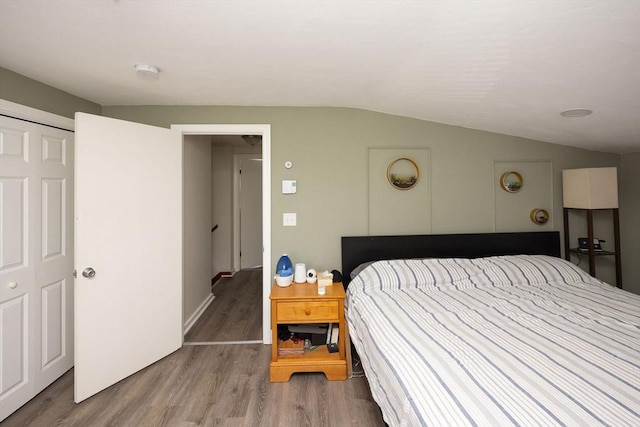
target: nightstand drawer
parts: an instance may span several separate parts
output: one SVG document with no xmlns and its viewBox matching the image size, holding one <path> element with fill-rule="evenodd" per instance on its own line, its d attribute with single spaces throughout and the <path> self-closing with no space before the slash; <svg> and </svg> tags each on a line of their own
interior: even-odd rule
<svg viewBox="0 0 640 427">
<path fill-rule="evenodd" d="M 299 302 L 277 302 L 277 321 L 281 322 L 294 321 L 292 322 L 323 320 L 321 321 L 339 320 L 339 301 L 307 302 Z"/>
</svg>

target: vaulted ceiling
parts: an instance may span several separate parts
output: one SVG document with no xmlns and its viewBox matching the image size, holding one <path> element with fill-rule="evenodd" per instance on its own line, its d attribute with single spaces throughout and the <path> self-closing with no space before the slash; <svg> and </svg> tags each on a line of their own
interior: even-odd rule
<svg viewBox="0 0 640 427">
<path fill-rule="evenodd" d="M 360 108 L 606 152 L 623 153 L 640 152 L 640 0 L 510 1 L 194 1 L 142 1 L 0 0 L 0 66 L 102 105 L 190 105 L 331 106 Z M 158 80 L 137 79 L 133 65 L 141 63 L 154 65 L 161 71 Z M 592 109 L 593 114 L 585 117 L 562 117 L 560 112 L 574 108 Z"/>
</svg>

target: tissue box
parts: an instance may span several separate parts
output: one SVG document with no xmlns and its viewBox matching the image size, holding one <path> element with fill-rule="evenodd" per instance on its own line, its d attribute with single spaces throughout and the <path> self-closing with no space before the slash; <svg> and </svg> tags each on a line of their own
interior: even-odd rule
<svg viewBox="0 0 640 427">
<path fill-rule="evenodd" d="M 333 273 L 324 272 L 322 273 L 318 273 L 317 278 L 319 287 L 320 286 L 328 286 L 333 284 Z"/>
</svg>

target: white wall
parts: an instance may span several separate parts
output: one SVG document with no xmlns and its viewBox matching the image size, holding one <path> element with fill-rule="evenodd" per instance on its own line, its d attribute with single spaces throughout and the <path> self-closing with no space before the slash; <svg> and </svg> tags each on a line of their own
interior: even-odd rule
<svg viewBox="0 0 640 427">
<path fill-rule="evenodd" d="M 211 181 L 211 145 L 209 136 L 184 136 L 184 250 L 183 254 L 184 270 L 184 305 L 183 314 L 185 324 L 189 324 L 191 319 L 202 309 L 203 304 L 207 303 L 211 293 L 212 268 L 211 263 L 212 256 L 211 235 L 212 224 L 211 219 Z"/>
<path fill-rule="evenodd" d="M 216 137 L 214 136 L 211 150 L 212 182 L 212 224 L 219 226 L 212 234 L 212 267 L 214 276 L 221 272 L 233 272 L 233 266 L 233 189 L 233 147 L 226 145 L 216 145 Z"/>
</svg>

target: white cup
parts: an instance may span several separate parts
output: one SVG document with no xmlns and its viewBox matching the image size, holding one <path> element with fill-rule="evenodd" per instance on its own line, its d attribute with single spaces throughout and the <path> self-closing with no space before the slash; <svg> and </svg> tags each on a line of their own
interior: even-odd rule
<svg viewBox="0 0 640 427">
<path fill-rule="evenodd" d="M 297 283 L 304 283 L 307 281 L 306 274 L 306 267 L 304 263 L 298 263 L 295 265 L 294 276 L 294 281 Z"/>
</svg>

